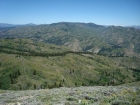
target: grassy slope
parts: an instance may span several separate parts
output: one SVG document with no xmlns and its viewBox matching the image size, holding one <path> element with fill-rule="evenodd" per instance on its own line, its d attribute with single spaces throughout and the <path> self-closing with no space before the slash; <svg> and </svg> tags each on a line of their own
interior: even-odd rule
<svg viewBox="0 0 140 105">
<path fill-rule="evenodd" d="M 93 54 L 94 55 L 86 54 L 68 54 L 64 56 L 42 57 L 24 56 L 13 54 L 0 53 L 0 60 L 1 64 L 0 71 L 0 85 L 1 89 L 13 89 L 17 90 L 22 89 L 48 88 L 66 86 L 70 87 L 71 86 L 79 86 L 84 85 L 82 86 L 97 85 L 117 85 L 125 83 L 133 82 L 134 81 L 138 81 L 140 73 L 138 69 L 140 68 L 140 65 L 137 63 L 140 62 L 140 58 L 128 57 L 107 57 L 99 55 Z M 32 50 L 36 52 L 59 52 L 68 51 L 68 49 L 54 45 L 51 45 L 43 43 L 34 43 L 30 40 L 24 39 L 15 39 L 11 40 L 7 39 L 2 39 L 1 42 L 2 43 L 7 46 L 13 47 L 14 45 L 15 50 L 19 46 L 21 46 L 26 49 L 27 48 L 28 50 L 28 47 Z M 34 47 L 40 47 L 42 45 L 41 50 Z M 57 47 L 59 50 L 55 51 Z M 20 41 L 20 43 L 17 42 Z"/>
<path fill-rule="evenodd" d="M 49 44 L 41 42 L 37 42 L 29 39 L 20 38 L 22 39 L 16 38 L 14 39 L 0 39 L 0 46 L 4 46 L 8 47 L 12 50 L 15 50 L 13 49 L 23 51 L 25 50 L 29 52 L 39 52 L 43 53 L 41 52 L 46 53 L 44 52 L 51 53 L 60 52 L 69 51 L 66 47 L 62 46 L 57 46 L 53 44 Z"/>
</svg>

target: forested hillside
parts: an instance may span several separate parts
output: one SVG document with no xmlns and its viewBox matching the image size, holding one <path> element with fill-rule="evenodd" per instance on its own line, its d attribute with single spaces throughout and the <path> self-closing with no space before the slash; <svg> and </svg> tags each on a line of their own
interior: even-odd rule
<svg viewBox="0 0 140 105">
<path fill-rule="evenodd" d="M 127 83 L 135 82 L 140 80 L 140 69 L 139 71 L 140 66 L 138 62 L 140 62 L 140 58 L 135 57 L 123 56 L 107 56 L 90 52 L 82 52 L 84 51 L 78 52 L 72 51 L 64 46 L 57 46 L 53 44 L 47 44 L 44 42 L 36 42 L 32 40 L 28 39 L 18 38 L 12 39 L 1 39 L 0 42 L 1 47 L 0 48 L 0 88 L 3 89 L 26 90 L 24 89 L 39 89 L 59 87 L 66 87 L 89 86 L 108 86 L 112 85 L 114 86 L 122 84 Z"/>
<path fill-rule="evenodd" d="M 76 23 L 63 22 L 59 23 L 55 23 L 47 25 L 28 26 L 24 26 L 9 28 L 1 28 L 0 31 L 0 37 L 3 38 L 28 38 L 35 41 L 39 41 L 58 45 L 62 45 L 67 46 L 70 50 L 75 51 L 82 51 L 98 53 L 110 56 L 137 56 L 138 58 L 140 51 L 140 30 L 138 29 L 133 28 L 129 27 L 126 28 L 118 26 L 112 26 L 104 27 L 106 26 L 97 25 L 93 23 Z"/>
</svg>

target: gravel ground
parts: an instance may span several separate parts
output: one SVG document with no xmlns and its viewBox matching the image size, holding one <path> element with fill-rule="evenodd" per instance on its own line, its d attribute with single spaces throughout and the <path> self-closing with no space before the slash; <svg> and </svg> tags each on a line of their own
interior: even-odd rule
<svg viewBox="0 0 140 105">
<path fill-rule="evenodd" d="M 50 89 L 32 90 L 19 91 L 1 90 L 0 91 L 0 105 L 140 105 L 140 88 L 138 85 L 137 87 L 131 86 L 94 86 L 92 87 L 84 87 L 66 88 L 65 87 Z"/>
</svg>

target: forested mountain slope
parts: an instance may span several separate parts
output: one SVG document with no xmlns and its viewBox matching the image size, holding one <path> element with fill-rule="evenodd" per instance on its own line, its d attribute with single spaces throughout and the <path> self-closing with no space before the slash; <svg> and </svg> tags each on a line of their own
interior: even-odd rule
<svg viewBox="0 0 140 105">
<path fill-rule="evenodd" d="M 73 23 L 65 22 L 61 22 L 59 23 L 55 23 L 47 25 L 27 26 L 18 27 L 12 28 L 1 28 L 0 31 L 0 37 L 3 38 L 27 38 L 32 39 L 36 41 L 41 41 L 58 45 L 64 45 L 74 51 L 86 51 L 91 52 L 98 53 L 110 56 L 137 56 L 138 58 L 140 51 L 140 30 L 138 29 L 133 28 L 129 27 L 127 28 L 116 26 L 111 26 L 107 27 L 99 25 L 97 25 L 93 23 Z"/>
</svg>

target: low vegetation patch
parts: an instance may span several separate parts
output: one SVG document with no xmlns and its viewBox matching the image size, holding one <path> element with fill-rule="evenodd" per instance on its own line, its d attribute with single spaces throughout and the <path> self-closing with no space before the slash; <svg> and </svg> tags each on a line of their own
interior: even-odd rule
<svg viewBox="0 0 140 105">
<path fill-rule="evenodd" d="M 48 89 L 34 90 L 18 91 L 1 90 L 0 95 L 0 104 L 2 105 L 4 104 L 9 105 L 13 104 L 24 105 L 24 104 L 29 105 L 52 105 L 139 105 L 140 103 L 140 96 L 139 98 L 140 91 L 140 87 L 124 86 L 95 86 L 91 87 L 84 87 L 68 88 L 62 87 L 60 88 Z"/>
</svg>

